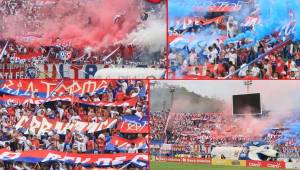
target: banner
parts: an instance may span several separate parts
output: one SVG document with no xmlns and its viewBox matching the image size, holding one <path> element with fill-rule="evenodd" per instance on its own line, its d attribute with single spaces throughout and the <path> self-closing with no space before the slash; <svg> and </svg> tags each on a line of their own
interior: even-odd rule
<svg viewBox="0 0 300 170">
<path fill-rule="evenodd" d="M 209 158 L 186 158 L 188 157 L 184 158 L 180 158 L 166 157 L 155 157 L 156 161 L 165 162 L 170 162 L 183 163 L 187 163 L 202 164 L 211 164 L 211 159 Z"/>
<path fill-rule="evenodd" d="M 117 135 L 113 135 L 109 143 L 107 144 L 106 149 L 108 150 L 112 150 L 127 151 L 131 146 L 131 144 L 134 144 L 136 149 L 147 149 L 147 142 L 146 138 L 138 138 L 133 140 L 129 140 L 121 137 Z"/>
<path fill-rule="evenodd" d="M 48 150 L 36 150 L 32 151 L 14 152 L 9 151 L 5 149 L 0 149 L 0 160 L 5 161 L 12 161 L 30 163 L 36 164 L 37 163 L 43 163 L 56 161 L 66 163 L 72 164 L 76 164 L 80 163 L 84 166 L 88 166 L 95 165 L 99 167 L 103 167 L 120 166 L 128 164 L 132 164 L 138 167 L 144 167 L 148 166 L 148 155 L 142 154 L 123 154 L 125 153 L 119 154 L 82 154 L 63 152 Z"/>
<path fill-rule="evenodd" d="M 26 78 L 26 71 L 28 67 L 29 69 L 29 66 L 20 64 L 0 64 L 0 79 L 13 79 L 22 78 Z"/>
<path fill-rule="evenodd" d="M 60 122 L 55 120 L 48 119 L 44 117 L 36 116 L 29 117 L 27 116 L 22 116 L 15 126 L 16 129 L 24 128 L 26 129 L 26 133 L 39 135 L 44 133 L 47 132 L 49 133 L 50 131 L 55 130 L 60 134 L 65 134 L 67 129 L 70 129 L 72 133 L 73 132 L 76 131 L 80 132 L 84 132 L 93 133 L 99 131 L 113 128 L 116 124 L 117 123 L 117 119 L 108 119 L 105 121 L 100 123 L 88 122 L 83 122 L 79 121 L 71 123 Z"/>
<path fill-rule="evenodd" d="M 249 167 L 254 167 L 269 168 L 285 168 L 286 166 L 285 167 L 285 162 L 283 161 L 275 161 L 277 162 L 270 161 L 261 161 L 247 160 L 246 162 L 246 166 Z"/>
<path fill-rule="evenodd" d="M 143 125 L 138 123 L 120 122 L 117 128 L 122 133 L 149 133 L 149 130 L 148 123 Z"/>
<path fill-rule="evenodd" d="M 75 94 L 82 95 L 86 93 L 96 93 L 94 92 L 100 93 L 104 91 L 107 87 L 110 82 L 110 80 L 38 80 L 34 79 L 36 80 L 6 80 L 0 81 L 0 92 L 19 96 L 28 96 L 33 97 L 34 93 L 35 94 L 42 98 L 47 98 L 54 92 L 57 94 L 68 92 L 71 94 Z"/>
<path fill-rule="evenodd" d="M 246 161 L 244 160 L 235 160 L 219 159 L 212 159 L 212 165 L 218 165 L 233 166 L 246 166 Z"/>
<path fill-rule="evenodd" d="M 65 101 L 75 103 L 79 103 L 84 105 L 95 106 L 118 106 L 120 107 L 125 106 L 129 106 L 133 107 L 135 106 L 137 102 L 137 98 L 136 97 L 122 101 L 108 102 L 104 102 L 98 101 L 100 102 L 94 102 L 84 101 L 77 98 L 78 97 L 67 96 L 51 97 L 46 99 L 40 98 L 30 98 L 23 96 L 15 96 L 5 95 L 2 97 L 0 97 L 0 101 L 4 102 L 7 104 L 13 103 L 18 104 L 28 104 L 26 103 L 33 104 L 41 104 L 49 102 L 60 101 Z"/>
<path fill-rule="evenodd" d="M 148 124 L 148 116 L 141 117 L 143 118 L 141 120 L 138 116 L 134 115 L 124 115 L 123 117 L 122 115 L 122 120 L 125 122 L 131 123 L 135 123 L 143 125 Z"/>
</svg>

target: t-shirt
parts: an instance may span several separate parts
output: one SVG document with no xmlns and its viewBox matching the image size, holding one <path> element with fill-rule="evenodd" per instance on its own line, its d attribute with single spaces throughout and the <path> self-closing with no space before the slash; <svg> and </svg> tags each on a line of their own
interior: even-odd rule
<svg viewBox="0 0 300 170">
<path fill-rule="evenodd" d="M 94 141 L 93 140 L 89 140 L 87 143 L 87 150 L 93 150 L 94 148 Z"/>
<path fill-rule="evenodd" d="M 131 146 L 128 150 L 128 153 L 137 153 L 137 149 L 135 148 L 131 148 Z"/>
<path fill-rule="evenodd" d="M 105 141 L 101 139 L 98 138 L 97 141 L 98 149 L 102 151 L 105 149 Z"/>
</svg>

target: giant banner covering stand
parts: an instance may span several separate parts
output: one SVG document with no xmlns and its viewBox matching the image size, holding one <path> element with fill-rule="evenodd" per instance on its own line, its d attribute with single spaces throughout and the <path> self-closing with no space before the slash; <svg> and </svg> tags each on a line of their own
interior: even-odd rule
<svg viewBox="0 0 300 170">
<path fill-rule="evenodd" d="M 67 129 L 71 130 L 73 133 L 74 131 L 83 132 L 93 133 L 95 132 L 104 130 L 114 128 L 117 122 L 117 119 L 108 119 L 104 121 L 99 123 L 92 122 L 83 122 L 79 121 L 68 123 L 62 122 L 55 120 L 39 116 L 31 116 L 33 117 L 26 116 L 22 116 L 15 126 L 17 130 L 22 128 L 26 129 L 26 133 L 40 135 L 46 132 L 51 132 L 49 131 L 55 130 L 60 134 L 65 134 Z M 145 133 L 145 134 L 149 133 L 148 128 L 148 123 L 142 124 L 138 122 L 129 122 L 123 121 L 125 122 L 120 122 L 118 127 L 116 128 L 119 129 L 121 133 Z"/>
<path fill-rule="evenodd" d="M 120 166 L 128 164 L 132 164 L 138 167 L 146 167 L 148 164 L 148 155 L 142 154 L 123 154 L 125 153 L 119 154 L 86 154 L 68 153 L 56 151 L 46 150 L 22 151 L 24 152 L 12 152 L 5 149 L 0 149 L 0 160 L 5 161 L 10 161 L 30 163 L 44 163 L 56 161 L 64 163 L 72 164 L 76 164 L 80 163 L 85 166 L 109 167 Z"/>
</svg>

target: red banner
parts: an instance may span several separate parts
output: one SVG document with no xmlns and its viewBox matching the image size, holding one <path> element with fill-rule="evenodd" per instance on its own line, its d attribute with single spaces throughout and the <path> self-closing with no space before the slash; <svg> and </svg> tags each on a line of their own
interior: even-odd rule
<svg viewBox="0 0 300 170">
<path fill-rule="evenodd" d="M 211 159 L 209 158 L 186 158 L 188 157 L 184 158 L 180 158 L 166 157 L 156 157 L 156 161 L 167 162 L 185 163 L 203 164 L 211 164 Z"/>
<path fill-rule="evenodd" d="M 122 101 L 108 102 L 100 102 L 102 101 L 97 102 L 93 102 L 85 101 L 81 100 L 76 97 L 69 96 L 51 97 L 47 99 L 35 98 L 30 98 L 23 96 L 16 96 L 4 95 L 0 100 L 10 103 L 25 104 L 27 103 L 32 104 L 42 104 L 47 102 L 60 101 L 65 101 L 74 103 L 78 103 L 95 106 L 129 106 L 133 107 L 135 106 L 137 102 L 137 98 L 136 97 Z"/>
<path fill-rule="evenodd" d="M 162 1 L 160 0 L 147 0 L 148 2 L 155 3 L 160 3 Z"/>
<path fill-rule="evenodd" d="M 148 124 L 144 124 L 144 125 L 137 123 L 136 123 L 123 122 L 118 125 L 118 129 L 119 129 L 121 133 L 149 133 Z"/>
<path fill-rule="evenodd" d="M 261 161 L 247 160 L 246 162 L 246 166 L 249 167 L 254 167 L 269 168 L 285 168 L 286 166 L 285 167 L 285 162 L 281 161 L 274 162 L 272 161 Z"/>
<path fill-rule="evenodd" d="M 60 134 L 65 134 L 67 129 L 69 129 L 73 132 L 76 131 L 80 132 L 84 132 L 88 131 L 88 133 L 94 133 L 94 132 L 103 130 L 113 128 L 117 122 L 117 119 L 108 119 L 105 121 L 100 123 L 88 122 L 83 122 L 79 121 L 70 123 L 61 122 L 54 120 L 48 119 L 44 117 L 36 116 L 31 117 L 31 118 L 27 116 L 22 116 L 15 126 L 17 130 L 18 129 L 23 128 L 27 129 L 27 132 L 31 134 L 41 134 L 45 132 L 49 132 L 53 130 L 55 130 Z"/>
<path fill-rule="evenodd" d="M 2 92 L 14 95 L 23 96 L 33 96 L 34 93 L 38 94 L 39 96 L 44 98 L 48 97 L 54 92 L 57 94 L 68 92 L 71 94 L 75 93 L 81 95 L 85 94 L 86 93 L 94 93 L 97 91 L 102 90 L 106 88 L 110 82 L 110 80 L 46 80 L 48 81 L 40 80 L 4 80 L 0 86 L 0 92 Z"/>
<path fill-rule="evenodd" d="M 148 163 L 148 155 L 142 154 L 126 154 L 122 153 L 118 154 L 82 154 L 62 152 L 49 150 L 36 150 L 32 151 L 14 152 L 9 151 L 5 149 L 0 149 L 0 160 L 11 161 L 24 162 L 28 163 L 51 162 L 56 161 L 76 164 L 80 163 L 84 165 L 84 166 L 89 165 L 95 165 L 99 167 L 109 167 L 129 164 L 133 164 L 139 167 L 146 167 Z"/>
</svg>

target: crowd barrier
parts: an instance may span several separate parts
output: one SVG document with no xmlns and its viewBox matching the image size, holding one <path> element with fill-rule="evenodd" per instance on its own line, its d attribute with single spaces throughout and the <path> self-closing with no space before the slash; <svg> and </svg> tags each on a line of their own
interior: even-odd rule
<svg viewBox="0 0 300 170">
<path fill-rule="evenodd" d="M 161 162 L 165 162 L 184 163 L 205 164 L 217 165 L 230 166 L 234 166 L 253 167 L 268 168 L 272 168 L 291 169 L 300 168 L 300 167 L 299 163 L 292 163 L 281 161 L 263 161 L 243 160 L 235 160 L 221 159 L 201 158 L 192 158 L 184 157 L 180 158 L 168 157 L 161 157 L 157 156 L 156 158 L 155 156 L 155 161 Z"/>
</svg>

